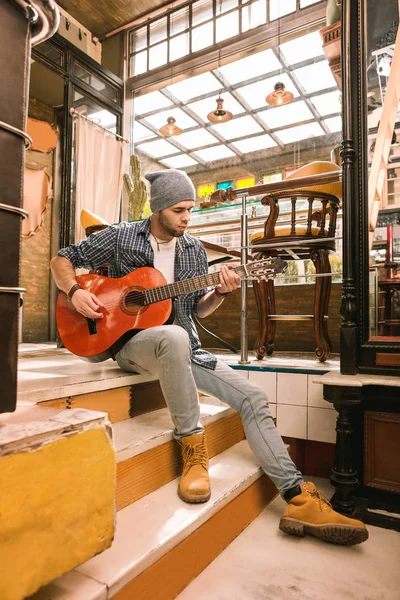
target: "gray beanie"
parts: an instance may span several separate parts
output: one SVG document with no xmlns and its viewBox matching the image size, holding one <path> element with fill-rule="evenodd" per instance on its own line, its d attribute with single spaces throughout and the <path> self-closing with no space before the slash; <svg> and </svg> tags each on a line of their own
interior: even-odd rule
<svg viewBox="0 0 400 600">
<path fill-rule="evenodd" d="M 191 200 L 195 201 L 196 196 L 194 187 L 190 179 L 186 173 L 182 171 L 174 169 L 171 169 L 150 173 L 145 176 L 147 180 L 151 182 L 150 208 L 153 213 L 162 210 L 182 201 L 187 200 Z"/>
</svg>

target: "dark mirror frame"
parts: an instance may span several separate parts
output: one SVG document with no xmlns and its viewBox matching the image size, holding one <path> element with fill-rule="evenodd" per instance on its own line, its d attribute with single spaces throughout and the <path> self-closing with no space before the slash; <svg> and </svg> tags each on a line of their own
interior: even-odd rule
<svg viewBox="0 0 400 600">
<path fill-rule="evenodd" d="M 368 0 L 342 0 L 342 24 L 341 39 L 342 73 L 343 137 L 341 152 L 343 163 L 343 277 L 341 312 L 343 320 L 341 330 L 341 373 L 346 374 L 369 373 L 373 374 L 400 375 L 400 343 L 390 341 L 369 341 L 369 287 L 368 213 L 367 94 L 366 66 L 367 46 L 366 13 Z"/>
</svg>

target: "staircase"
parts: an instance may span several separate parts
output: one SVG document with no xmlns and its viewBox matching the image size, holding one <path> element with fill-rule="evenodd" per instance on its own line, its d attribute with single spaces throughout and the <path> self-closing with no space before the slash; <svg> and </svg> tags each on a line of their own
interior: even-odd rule
<svg viewBox="0 0 400 600">
<path fill-rule="evenodd" d="M 89 371 L 103 373 L 96 378 L 80 376 L 79 384 L 71 375 L 67 385 L 63 382 L 57 387 L 41 387 L 40 380 L 33 386 L 23 382 L 28 372 L 21 372 L 19 410 L 32 415 L 32 420 L 43 419 L 45 414 L 77 408 L 84 408 L 107 413 L 112 424 L 117 463 L 116 490 L 116 532 L 112 547 L 60 577 L 30 596 L 30 600 L 104 600 L 110 598 L 144 600 L 169 600 L 177 596 L 263 509 L 277 494 L 275 487 L 258 466 L 248 446 L 239 416 L 233 409 L 213 398 L 201 396 L 201 420 L 205 427 L 209 451 L 212 492 L 211 500 L 204 504 L 185 504 L 178 498 L 177 489 L 181 467 L 180 450 L 172 435 L 172 424 L 157 381 L 152 377 L 123 373 L 110 362 L 101 366 L 91 365 Z M 44 361 L 39 352 L 38 364 Z M 60 350 L 60 366 L 64 351 Z"/>
</svg>

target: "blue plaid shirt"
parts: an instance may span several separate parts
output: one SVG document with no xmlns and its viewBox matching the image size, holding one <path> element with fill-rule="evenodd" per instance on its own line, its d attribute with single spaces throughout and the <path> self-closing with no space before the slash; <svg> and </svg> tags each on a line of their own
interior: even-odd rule
<svg viewBox="0 0 400 600">
<path fill-rule="evenodd" d="M 123 277 L 138 268 L 145 266 L 154 267 L 154 253 L 149 239 L 151 216 L 142 222 L 132 223 L 124 222 L 116 226 L 111 226 L 90 236 L 76 245 L 71 245 L 57 253 L 68 259 L 75 269 L 80 268 L 96 269 L 108 262 L 108 276 L 113 277 Z M 192 318 L 192 312 L 197 313 L 197 304 L 208 290 L 202 290 L 179 296 L 174 302 L 175 312 L 175 321 L 188 332 L 191 343 L 193 362 L 211 369 L 215 369 L 216 363 L 216 357 L 207 351 L 202 349 L 198 333 Z M 186 233 L 181 237 L 177 238 L 175 257 L 175 281 L 180 281 L 208 273 L 208 265 L 206 252 L 200 241 Z"/>
</svg>

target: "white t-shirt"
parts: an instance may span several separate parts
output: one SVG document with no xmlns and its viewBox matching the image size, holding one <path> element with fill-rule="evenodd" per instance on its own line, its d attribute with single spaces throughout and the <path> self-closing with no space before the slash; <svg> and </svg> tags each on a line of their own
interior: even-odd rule
<svg viewBox="0 0 400 600">
<path fill-rule="evenodd" d="M 152 234 L 150 234 L 150 240 L 154 255 L 154 267 L 163 274 L 168 284 L 174 283 L 175 279 L 174 274 L 175 252 L 176 244 L 176 237 L 173 237 L 168 243 L 158 243 Z"/>
</svg>

